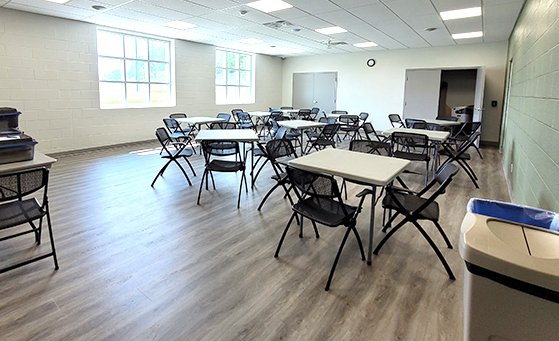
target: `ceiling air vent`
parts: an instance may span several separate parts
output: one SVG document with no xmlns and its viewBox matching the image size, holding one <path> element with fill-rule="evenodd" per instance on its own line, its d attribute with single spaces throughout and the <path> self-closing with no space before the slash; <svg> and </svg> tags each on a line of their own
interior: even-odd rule
<svg viewBox="0 0 559 341">
<path fill-rule="evenodd" d="M 283 20 L 279 20 L 279 21 L 264 23 L 263 25 L 268 27 L 276 29 L 280 29 L 289 27 L 293 26 L 293 24 L 287 21 Z"/>
<path fill-rule="evenodd" d="M 347 45 L 347 42 L 341 41 L 335 41 L 329 40 L 321 43 L 325 44 L 328 47 L 326 48 L 330 48 L 334 46 L 345 45 Z"/>
</svg>

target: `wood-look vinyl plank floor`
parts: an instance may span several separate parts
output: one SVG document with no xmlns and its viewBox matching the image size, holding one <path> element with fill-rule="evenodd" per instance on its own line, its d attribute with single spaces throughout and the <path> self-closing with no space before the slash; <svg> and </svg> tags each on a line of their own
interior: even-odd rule
<svg viewBox="0 0 559 341">
<path fill-rule="evenodd" d="M 454 246 L 448 250 L 436 229 L 427 222 L 423 224 L 449 262 L 457 278 L 451 282 L 429 246 L 412 225 L 402 228 L 383 248 L 370 267 L 361 261 L 355 239 L 350 238 L 338 265 L 330 292 L 324 292 L 325 282 L 344 230 L 320 227 L 321 237 L 316 240 L 310 223 L 305 224 L 305 237 L 300 239 L 294 224 L 287 236 L 278 259 L 273 257 L 277 242 L 291 212 L 289 204 L 278 189 L 259 213 L 256 208 L 271 184 L 269 169 L 262 173 L 254 190 L 242 193 L 241 209 L 235 209 L 240 174 L 215 174 L 216 190 L 202 191 L 201 205 L 195 204 L 203 168 L 203 158 L 199 155 L 190 158 L 198 175 L 194 177 L 185 166 L 194 186 L 189 186 L 176 166 L 172 164 L 152 189 L 150 183 L 164 161 L 159 158 L 157 146 L 153 142 L 60 155 L 51 172 L 49 197 L 60 270 L 54 272 L 51 258 L 0 275 L 0 339 L 6 340 L 291 340 L 461 340 L 463 332 L 463 263 L 457 251 L 460 226 L 469 197 L 508 200 L 499 152 L 494 149 L 483 149 L 485 161 L 473 155 L 472 165 L 480 179 L 480 189 L 476 189 L 462 171 L 441 200 L 441 222 Z M 43 234 L 43 243 L 36 247 L 31 236 L 3 242 L 0 249 L 0 265 L 49 249 L 48 239 Z M 369 207 L 366 202 L 357 227 L 366 246 Z M 381 239 L 382 210 L 377 206 L 375 244 Z M 421 177 L 405 176 L 417 189 L 423 186 Z M 355 203 L 359 186 L 350 185 L 349 201 Z"/>
</svg>

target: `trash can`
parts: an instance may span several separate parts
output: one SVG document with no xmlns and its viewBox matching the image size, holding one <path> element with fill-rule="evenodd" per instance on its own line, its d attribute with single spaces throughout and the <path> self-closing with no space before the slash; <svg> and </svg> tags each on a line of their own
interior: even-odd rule
<svg viewBox="0 0 559 341">
<path fill-rule="evenodd" d="M 507 340 L 559 340 L 559 214 L 535 208 L 507 203 L 474 198 L 470 200 L 461 228 L 459 251 L 465 262 L 464 279 L 464 340 L 478 341 L 483 340 L 502 341 Z"/>
</svg>

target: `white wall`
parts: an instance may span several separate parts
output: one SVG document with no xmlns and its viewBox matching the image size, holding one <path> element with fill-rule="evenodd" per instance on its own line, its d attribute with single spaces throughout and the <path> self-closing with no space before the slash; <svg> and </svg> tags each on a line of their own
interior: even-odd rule
<svg viewBox="0 0 559 341">
<path fill-rule="evenodd" d="M 486 80 L 482 137 L 484 141 L 498 142 L 506 62 L 507 42 L 488 44 L 473 44 L 434 48 L 379 51 L 350 54 L 339 54 L 289 58 L 284 61 L 283 72 L 283 104 L 290 103 L 292 96 L 292 73 L 297 72 L 338 72 L 337 108 L 357 113 L 363 111 L 368 111 L 376 129 L 389 128 L 388 113 L 401 113 L 403 108 L 404 84 L 406 68 L 441 68 L 486 66 Z M 366 67 L 366 61 L 370 58 L 376 59 L 376 66 L 372 68 Z M 498 106 L 494 109 L 490 105 L 490 100 L 498 100 Z"/>
<path fill-rule="evenodd" d="M 240 105 L 215 106 L 215 50 L 213 46 L 176 40 L 176 89 L 177 107 L 138 109 L 99 110 L 99 102 L 96 45 L 96 25 L 0 8 L 0 106 L 16 107 L 23 113 L 20 117 L 20 128 L 38 141 L 37 149 L 43 153 L 66 151 L 143 140 L 154 139 L 154 128 L 162 125 L 161 119 L 174 111 L 183 111 L 191 115 L 207 115 L 214 116 L 219 112 L 227 112 Z M 282 78 L 282 62 L 280 58 L 256 55 L 256 103 L 252 105 L 241 105 L 248 110 L 256 110 L 281 105 L 281 82 L 275 81 Z"/>
</svg>

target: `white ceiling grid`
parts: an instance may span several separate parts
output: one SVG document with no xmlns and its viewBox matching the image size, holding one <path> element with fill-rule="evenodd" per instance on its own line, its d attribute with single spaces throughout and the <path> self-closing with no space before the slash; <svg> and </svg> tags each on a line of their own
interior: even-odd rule
<svg viewBox="0 0 559 341">
<path fill-rule="evenodd" d="M 42 0 L 0 0 L 0 7 L 54 16 L 147 33 L 274 55 L 305 55 L 356 52 L 368 50 L 414 48 L 486 42 L 504 41 L 508 38 L 525 0 L 284 0 L 294 7 L 269 13 L 261 12 L 246 5 L 249 0 L 71 0 L 65 4 L 58 4 Z M 481 6 L 483 15 L 479 17 L 442 21 L 439 12 Z M 313 30 L 330 26 L 341 26 L 349 32 L 331 35 L 323 35 Z M 459 40 L 453 40 L 452 33 L 483 31 L 484 37 Z M 192 29 L 182 30 L 166 27 L 167 23 L 177 20 L 184 21 L 198 26 Z M 270 28 L 262 24 L 283 20 L 292 24 L 279 28 Z M 262 40 L 261 44 L 249 45 L 238 42 L 244 38 L 256 38 Z M 368 41 L 376 42 L 378 47 L 356 48 L 353 44 Z M 92 5 L 105 6 L 104 10 L 93 10 Z M 424 30 L 431 27 L 437 29 L 433 31 Z M 331 44 L 343 41 L 347 44 Z"/>
</svg>

